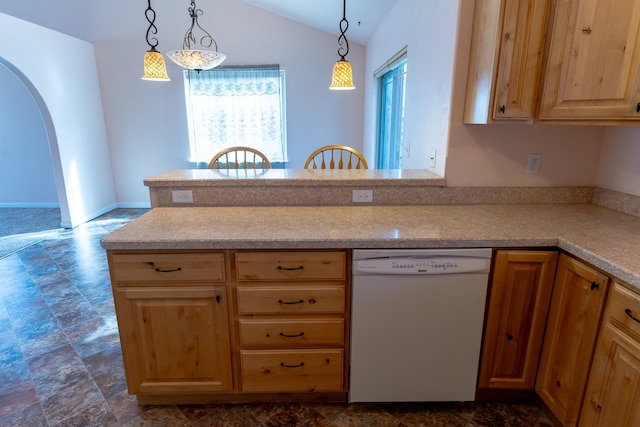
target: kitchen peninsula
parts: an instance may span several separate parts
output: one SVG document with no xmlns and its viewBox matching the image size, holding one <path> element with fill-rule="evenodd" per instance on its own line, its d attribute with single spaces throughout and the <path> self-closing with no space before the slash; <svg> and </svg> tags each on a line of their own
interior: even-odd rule
<svg viewBox="0 0 640 427">
<path fill-rule="evenodd" d="M 351 250 L 363 248 L 492 248 L 497 251 L 557 251 L 611 278 L 612 296 L 625 291 L 640 300 L 640 254 L 637 249 L 640 232 L 637 197 L 590 187 L 510 188 L 447 188 L 442 180 L 421 177 L 388 179 L 372 174 L 362 181 L 350 175 L 331 174 L 330 180 L 320 180 L 304 171 L 268 179 L 212 178 L 211 171 L 173 171 L 146 180 L 155 208 L 101 240 L 108 254 L 129 389 L 140 404 L 283 400 L 292 392 L 296 399 L 345 400 L 348 392 Z M 373 189 L 373 203 L 356 203 L 350 199 L 352 190 Z M 192 203 L 173 202 L 172 191 L 192 191 Z M 271 203 L 255 206 L 253 185 L 258 185 Z M 190 365 L 198 366 L 195 378 L 187 379 L 184 371 L 174 372 L 171 367 Z M 299 199 L 313 190 L 321 195 L 316 204 Z M 198 353 L 200 339 L 208 342 L 209 354 Z M 295 372 L 304 366 L 304 376 Z M 268 305 L 271 298 L 281 304 Z"/>
</svg>

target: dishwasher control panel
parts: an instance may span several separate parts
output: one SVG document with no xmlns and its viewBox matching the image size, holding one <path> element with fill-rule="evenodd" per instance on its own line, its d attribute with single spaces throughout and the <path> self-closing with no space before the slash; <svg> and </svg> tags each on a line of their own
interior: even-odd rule
<svg viewBox="0 0 640 427">
<path fill-rule="evenodd" d="M 482 272 L 488 272 L 490 265 L 490 260 L 485 258 L 463 257 L 442 257 L 428 258 L 406 257 L 383 257 L 379 258 L 374 258 L 354 260 L 354 265 L 353 272 L 356 274 L 452 274 Z"/>
</svg>

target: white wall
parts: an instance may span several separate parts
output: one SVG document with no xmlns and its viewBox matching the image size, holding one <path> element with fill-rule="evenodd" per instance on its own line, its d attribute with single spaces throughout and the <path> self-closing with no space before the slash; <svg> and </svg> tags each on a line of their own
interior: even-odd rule
<svg viewBox="0 0 640 427">
<path fill-rule="evenodd" d="M 115 207 L 115 198 L 100 96 L 93 45 L 0 13 L 0 61 L 20 79 L 32 96 L 40 109 L 51 149 L 53 167 L 63 226 L 75 226 Z"/>
<path fill-rule="evenodd" d="M 449 136 L 449 127 L 455 44 L 455 27 L 457 22 L 458 6 L 457 1 L 425 0 L 398 0 L 374 35 L 367 46 L 367 51 L 365 104 L 368 108 L 365 112 L 364 149 L 366 157 L 374 164 L 375 154 L 377 105 L 376 100 L 377 87 L 372 73 L 407 45 L 407 65 L 405 127 L 405 145 L 409 145 L 409 157 L 403 156 L 402 167 L 408 169 L 426 169 L 443 177 L 445 169 L 445 158 Z M 431 148 L 437 149 L 436 168 L 431 168 L 428 160 L 431 155 Z"/>
<path fill-rule="evenodd" d="M 337 37 L 236 0 L 212 0 L 198 5 L 204 11 L 199 23 L 214 36 L 220 51 L 227 55 L 226 65 L 261 64 L 278 63 L 286 68 L 287 88 L 288 154 L 291 168 L 302 168 L 307 157 L 314 149 L 326 144 L 346 144 L 362 150 L 365 48 L 353 42 L 347 57 L 354 69 L 355 91 L 328 91 L 333 63 L 339 59 Z M 119 206 L 139 206 L 149 204 L 148 188 L 143 185 L 144 178 L 169 170 L 188 168 L 189 145 L 184 100 L 182 70 L 166 59 L 171 82 L 149 82 L 141 80 L 143 55 L 148 49 L 145 39 L 147 24 L 141 7 L 139 13 L 140 24 L 134 33 L 124 29 L 118 39 L 96 42 L 96 52 L 117 198 Z M 152 3 L 157 15 L 159 49 L 162 53 L 181 48 L 183 36 L 190 22 L 187 12 L 187 2 L 160 0 Z"/>
<path fill-rule="evenodd" d="M 629 127 L 612 127 L 608 128 L 605 134 L 605 140 L 601 156 L 599 173 L 598 174 L 597 185 L 604 188 L 640 196 L 640 128 L 631 126 Z"/>
<path fill-rule="evenodd" d="M 535 186 L 596 185 L 598 165 L 605 128 L 590 126 L 525 125 L 466 125 L 462 123 L 473 12 L 473 0 L 460 0 L 460 13 L 458 25 L 454 91 L 451 120 L 451 133 L 445 177 L 448 185 L 457 186 Z M 528 153 L 542 153 L 540 174 L 525 174 Z"/>
<path fill-rule="evenodd" d="M 0 63 L 0 181 L 0 207 L 59 207 L 48 139 L 40 111 L 32 96 L 16 75 Z"/>
</svg>

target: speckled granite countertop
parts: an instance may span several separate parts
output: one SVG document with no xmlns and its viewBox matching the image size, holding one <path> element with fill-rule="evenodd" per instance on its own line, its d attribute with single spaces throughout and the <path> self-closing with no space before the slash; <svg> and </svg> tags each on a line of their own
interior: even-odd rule
<svg viewBox="0 0 640 427">
<path fill-rule="evenodd" d="M 436 248 L 459 247 L 533 247 L 556 246 L 567 251 L 618 278 L 640 291 L 640 218 L 591 204 L 481 204 L 477 205 L 387 206 L 289 207 L 223 207 L 155 208 L 137 219 L 103 238 L 102 245 L 105 249 L 135 250 L 140 249 L 245 249 L 348 248 Z"/>
</svg>

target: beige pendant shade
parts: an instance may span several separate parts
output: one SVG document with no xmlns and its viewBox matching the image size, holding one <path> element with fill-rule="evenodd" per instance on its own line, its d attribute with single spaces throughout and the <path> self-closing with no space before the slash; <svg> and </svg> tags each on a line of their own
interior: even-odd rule
<svg viewBox="0 0 640 427">
<path fill-rule="evenodd" d="M 333 69 L 332 79 L 330 89 L 335 90 L 352 90 L 356 88 L 353 82 L 352 69 L 351 65 L 348 61 L 344 60 L 339 60 L 334 64 Z"/>
<path fill-rule="evenodd" d="M 171 81 L 167 73 L 165 61 L 161 53 L 153 48 L 145 54 L 144 61 L 144 72 L 142 78 L 143 80 L 158 81 Z"/>
</svg>

